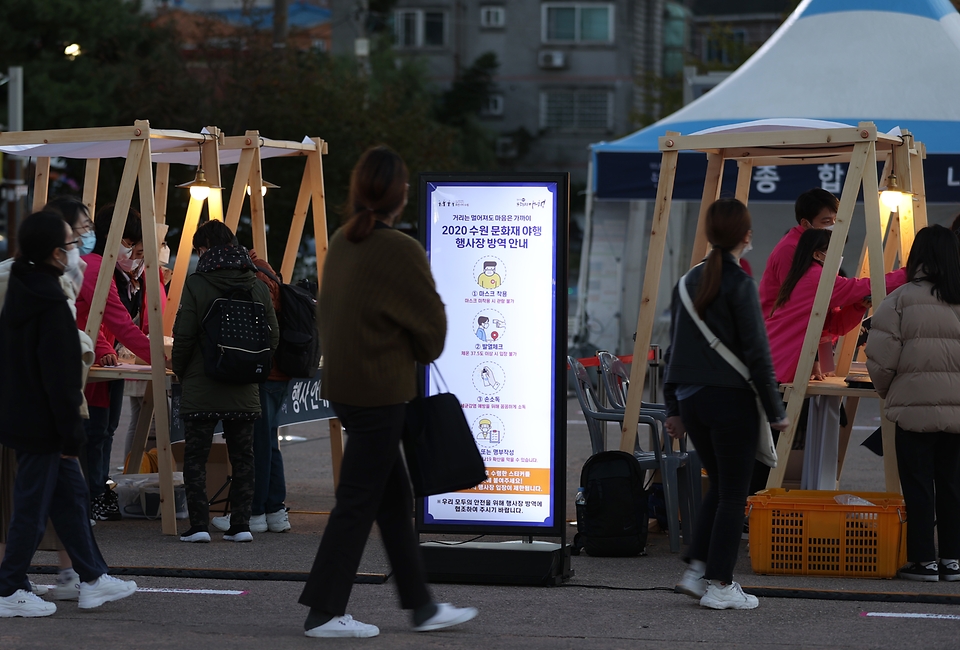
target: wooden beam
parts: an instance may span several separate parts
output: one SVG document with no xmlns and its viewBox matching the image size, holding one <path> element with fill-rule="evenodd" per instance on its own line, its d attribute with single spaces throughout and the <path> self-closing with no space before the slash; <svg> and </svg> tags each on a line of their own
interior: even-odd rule
<svg viewBox="0 0 960 650">
<path fill-rule="evenodd" d="M 149 138 L 149 128 L 145 132 L 139 125 L 139 121 L 132 126 L 62 129 L 31 131 L 7 132 L 0 133 L 0 145 L 4 146 L 13 145 L 31 145 L 81 143 L 85 142 L 96 143 L 115 141 L 128 141 Z"/>
<path fill-rule="evenodd" d="M 707 167 L 694 244 L 690 266 L 698 264 L 707 254 L 708 243 L 705 230 L 705 215 L 710 206 L 718 199 L 722 183 L 723 165 L 723 157 L 718 154 L 707 154 Z"/>
<path fill-rule="evenodd" d="M 156 220 L 158 224 L 165 224 L 166 220 L 169 186 L 169 177 L 170 163 L 158 163 L 156 168 L 155 193 Z"/>
<path fill-rule="evenodd" d="M 750 161 L 738 161 L 737 165 L 738 167 L 737 186 L 736 184 L 735 198 L 742 202 L 745 206 L 748 204 L 751 185 L 753 165 Z"/>
<path fill-rule="evenodd" d="M 246 186 L 253 163 L 254 153 L 254 147 L 248 147 L 241 151 L 227 210 L 225 224 L 235 233 L 238 227 L 243 205 L 246 198 Z"/>
<path fill-rule="evenodd" d="M 282 278 L 287 281 L 292 278 L 296 261 L 300 248 L 305 222 L 311 199 L 309 159 L 305 165 L 297 199 L 282 261 L 281 270 Z"/>
<path fill-rule="evenodd" d="M 176 315 L 182 295 L 183 288 L 189 268 L 190 260 L 193 248 L 192 239 L 197 229 L 200 215 L 204 202 L 191 197 L 188 206 L 181 234 L 178 251 L 168 294 L 166 308 L 163 314 L 163 331 L 166 336 L 172 336 Z"/>
<path fill-rule="evenodd" d="M 253 161 L 249 176 L 245 181 L 250 189 L 251 222 L 253 247 L 260 259 L 268 263 L 268 248 L 264 207 L 264 197 L 261 191 L 263 180 L 259 146 L 253 150 Z"/>
<path fill-rule="evenodd" d="M 792 447 L 796 429 L 823 329 L 845 242 L 850 226 L 861 183 L 865 177 L 865 167 L 873 163 L 874 193 L 876 197 L 875 149 L 871 140 L 855 145 L 854 157 L 848 169 L 834 228 L 804 339 L 791 393 L 787 403 L 786 415 L 790 422 L 789 427 L 780 434 L 777 446 L 778 466 L 771 469 L 767 484 L 768 488 L 781 487 Z M 880 255 L 882 245 L 878 235 L 875 240 L 868 241 L 876 256 Z M 879 213 L 877 213 L 875 226 L 879 233 Z M 870 196 L 868 189 L 864 186 L 864 196 Z M 884 281 L 881 273 L 880 282 Z"/>
<path fill-rule="evenodd" d="M 657 301 L 677 166 L 678 151 L 663 152 L 651 229 L 633 353 L 635 361 L 631 364 L 630 385 L 621 431 L 620 449 L 632 454 L 638 434 L 637 430 L 648 363 L 648 352 L 657 313 Z"/>
<path fill-rule="evenodd" d="M 141 315 L 141 319 L 146 318 L 150 334 L 151 374 L 151 385 L 156 426 L 158 460 L 159 468 L 160 498 L 162 533 L 168 535 L 177 535 L 176 513 L 172 473 L 174 467 L 169 435 L 169 416 L 166 406 L 166 367 L 165 362 L 161 297 L 159 254 L 154 198 L 154 188 L 149 141 L 146 141 L 139 167 L 140 212 L 143 226 L 144 268 L 146 299 L 146 313 Z"/>
<path fill-rule="evenodd" d="M 82 200 L 88 211 L 92 221 L 96 213 L 96 203 L 100 163 L 100 159 L 87 159 L 85 167 L 85 172 L 83 186 Z"/>
<path fill-rule="evenodd" d="M 136 139 L 130 141 L 127 157 L 124 166 L 116 202 L 96 284 L 85 331 L 92 340 L 96 342 L 103 316 L 108 293 L 112 280 L 123 232 L 137 181 L 139 169 L 145 146 L 145 139 Z"/>
<path fill-rule="evenodd" d="M 310 171 L 310 185 L 312 198 L 314 233 L 316 253 L 316 262 L 318 286 L 322 284 L 323 266 L 328 246 L 327 219 L 323 173 L 322 152 L 326 152 L 326 143 L 318 138 L 313 138 L 317 148 L 316 152 L 309 154 L 307 164 Z"/>
<path fill-rule="evenodd" d="M 793 147 L 806 145 L 810 146 L 837 147 L 871 141 L 883 141 L 887 146 L 900 144 L 900 139 L 878 134 L 874 124 L 862 122 L 855 128 L 819 129 L 758 132 L 717 133 L 682 136 L 668 134 L 657 139 L 661 151 L 676 150 L 701 151 L 711 149 L 770 147 Z"/>
<path fill-rule="evenodd" d="M 32 212 L 39 212 L 47 202 L 50 176 L 50 157 L 38 157 L 35 164 L 34 187 Z"/>
</svg>

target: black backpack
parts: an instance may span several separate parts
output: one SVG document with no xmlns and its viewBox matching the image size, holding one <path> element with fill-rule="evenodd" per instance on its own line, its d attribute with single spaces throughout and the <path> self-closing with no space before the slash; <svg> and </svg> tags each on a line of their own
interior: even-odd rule
<svg viewBox="0 0 960 650">
<path fill-rule="evenodd" d="M 264 305 L 254 300 L 249 289 L 236 289 L 227 296 L 215 299 L 202 320 L 201 350 L 204 361 L 204 371 L 208 377 L 225 383 L 238 384 L 262 383 L 267 380 L 271 367 L 270 329 Z"/>
<path fill-rule="evenodd" d="M 635 556 L 643 553 L 648 537 L 647 499 L 643 484 L 643 471 L 634 455 L 621 451 L 603 451 L 589 458 L 584 465 L 581 474 L 581 491 L 578 495 L 576 508 L 578 532 L 574 540 L 573 553 L 577 555 L 582 548 L 591 556 Z"/>
<path fill-rule="evenodd" d="M 313 294 L 301 286 L 286 284 L 278 277 L 263 267 L 257 267 L 259 271 L 276 282 L 280 289 L 280 302 L 281 308 L 278 314 L 280 340 L 274 355 L 274 360 L 278 369 L 293 378 L 313 378 L 317 373 L 321 353 L 316 319 L 317 301 Z"/>
</svg>

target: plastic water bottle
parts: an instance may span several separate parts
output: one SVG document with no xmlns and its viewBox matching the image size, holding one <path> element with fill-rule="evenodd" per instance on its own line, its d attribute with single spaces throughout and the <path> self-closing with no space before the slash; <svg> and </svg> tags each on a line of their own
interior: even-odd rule
<svg viewBox="0 0 960 650">
<path fill-rule="evenodd" d="M 579 487 L 576 496 L 575 501 L 576 505 L 580 506 L 581 505 L 585 505 L 586 501 L 585 492 L 583 487 Z"/>
</svg>

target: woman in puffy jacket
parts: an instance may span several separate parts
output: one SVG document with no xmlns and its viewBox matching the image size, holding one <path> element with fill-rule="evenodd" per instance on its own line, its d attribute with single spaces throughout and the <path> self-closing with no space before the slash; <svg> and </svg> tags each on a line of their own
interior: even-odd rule
<svg viewBox="0 0 960 650">
<path fill-rule="evenodd" d="M 896 450 L 900 480 L 907 511 L 907 564 L 898 572 L 900 578 L 923 581 L 960 581 L 960 382 L 960 252 L 956 236 L 944 226 L 933 225 L 918 232 L 906 265 L 907 284 L 890 294 L 874 314 L 866 348 L 868 371 L 879 395 L 885 399 L 886 416 L 896 424 Z M 934 542 L 934 526 L 938 529 L 939 563 Z"/>
</svg>

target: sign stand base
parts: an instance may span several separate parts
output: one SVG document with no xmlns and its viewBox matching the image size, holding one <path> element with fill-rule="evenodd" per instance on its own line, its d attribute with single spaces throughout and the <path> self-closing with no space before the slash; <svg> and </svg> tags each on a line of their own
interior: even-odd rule
<svg viewBox="0 0 960 650">
<path fill-rule="evenodd" d="M 504 542 L 498 543 L 470 542 L 459 544 L 452 544 L 437 542 L 425 542 L 420 545 L 428 578 L 433 583 L 486 584 L 510 585 L 557 586 L 570 579 L 574 574 L 570 567 L 571 546 L 545 542 L 523 543 Z"/>
</svg>

